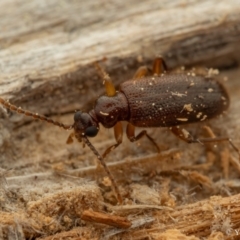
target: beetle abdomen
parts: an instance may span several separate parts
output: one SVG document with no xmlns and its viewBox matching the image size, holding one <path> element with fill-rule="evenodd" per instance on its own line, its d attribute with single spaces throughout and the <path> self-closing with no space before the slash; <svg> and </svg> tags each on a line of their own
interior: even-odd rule
<svg viewBox="0 0 240 240">
<path fill-rule="evenodd" d="M 120 91 L 124 93 L 128 102 L 130 115 L 129 122 L 138 127 L 168 127 L 177 125 L 202 121 L 209 119 L 221 114 L 221 113 L 229 107 L 229 98 L 227 93 L 223 86 L 217 81 L 211 78 L 207 78 L 203 76 L 189 76 L 185 74 L 167 74 L 160 77 L 147 77 L 139 79 L 131 80 L 125 82 L 120 85 Z"/>
</svg>

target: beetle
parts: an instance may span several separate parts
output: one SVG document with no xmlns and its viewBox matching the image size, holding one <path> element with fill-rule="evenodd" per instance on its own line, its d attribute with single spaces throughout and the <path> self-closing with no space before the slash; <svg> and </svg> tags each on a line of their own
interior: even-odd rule
<svg viewBox="0 0 240 240">
<path fill-rule="evenodd" d="M 201 75 L 181 73 L 175 73 L 168 70 L 165 62 L 162 57 L 158 57 L 154 60 L 151 76 L 148 76 L 149 69 L 145 66 L 140 67 L 136 72 L 133 78 L 120 84 L 119 90 L 117 91 L 107 73 L 96 63 L 94 63 L 104 81 L 106 94 L 101 96 L 96 100 L 94 108 L 88 113 L 80 111 L 75 112 L 74 117 L 74 123 L 71 125 L 66 125 L 41 115 L 36 114 L 19 108 L 0 98 L 0 103 L 10 110 L 48 122 L 68 130 L 73 129 L 74 131 L 68 138 L 67 143 L 71 143 L 74 137 L 80 142 L 82 142 L 90 148 L 100 161 L 111 181 L 119 202 L 122 203 L 122 198 L 114 179 L 107 166 L 104 161 L 107 154 L 121 144 L 123 134 L 122 121 L 128 121 L 126 132 L 128 139 L 132 142 L 137 141 L 145 135 L 159 151 L 159 148 L 154 139 L 144 130 L 135 136 L 135 127 L 167 127 L 177 136 L 186 142 L 191 143 L 197 142 L 202 143 L 228 141 L 239 154 L 239 151 L 228 137 L 222 137 L 199 139 L 195 139 L 189 133 L 178 125 L 200 122 L 207 120 L 220 115 L 228 109 L 230 102 L 228 94 L 224 86 L 212 77 L 207 75 Z M 94 137 L 98 134 L 99 128 L 99 122 L 106 128 L 114 128 L 114 132 L 116 143 L 106 149 L 102 157 L 88 139 L 88 137 Z"/>
</svg>

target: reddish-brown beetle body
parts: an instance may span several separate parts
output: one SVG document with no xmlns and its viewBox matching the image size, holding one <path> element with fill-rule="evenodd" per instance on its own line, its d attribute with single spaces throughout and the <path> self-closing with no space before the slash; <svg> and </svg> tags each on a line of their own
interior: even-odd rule
<svg viewBox="0 0 240 240">
<path fill-rule="evenodd" d="M 126 81 L 120 85 L 119 92 L 113 97 L 103 96 L 97 99 L 96 104 L 93 111 L 98 121 L 102 123 L 104 127 L 109 128 L 114 126 L 116 122 L 125 120 L 138 127 L 170 127 L 188 123 L 192 123 L 206 120 L 221 114 L 229 107 L 229 97 L 224 87 L 216 80 L 208 77 L 200 76 L 195 76 L 183 74 L 164 74 L 161 76 L 146 77 L 139 79 Z"/>
</svg>

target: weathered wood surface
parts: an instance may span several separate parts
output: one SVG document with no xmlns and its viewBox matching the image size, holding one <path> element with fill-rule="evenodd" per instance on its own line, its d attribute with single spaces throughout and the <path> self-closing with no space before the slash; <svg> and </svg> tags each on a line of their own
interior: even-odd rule
<svg viewBox="0 0 240 240">
<path fill-rule="evenodd" d="M 5 1 L 0 2 L 0 95 L 12 99 L 23 107 L 28 100 L 30 107 L 38 105 L 43 113 L 59 113 L 82 107 L 83 102 L 92 98 L 91 94 L 85 96 L 82 88 L 87 89 L 92 93 L 96 93 L 101 86 L 100 81 L 96 88 L 96 72 L 91 63 L 96 60 L 105 57 L 109 58 L 106 68 L 116 82 L 131 77 L 136 68 L 142 63 L 137 62 L 137 57 L 148 63 L 158 54 L 164 55 L 170 66 L 189 64 L 217 59 L 220 63 L 233 64 L 239 56 L 240 32 L 240 17 L 239 0 L 223 1 L 212 0 L 208 1 L 157 1 L 153 0 L 141 1 L 132 0 L 127 2 L 117 0 L 113 1 L 76 1 L 60 0 L 42 1 L 38 0 L 30 1 Z"/>
<path fill-rule="evenodd" d="M 215 231 L 226 239 L 228 234 L 235 238 L 239 227 L 239 183 L 240 165 L 232 155 L 237 156 L 228 145 L 222 144 L 215 148 L 205 148 L 199 144 L 189 145 L 180 141 L 164 129 L 147 130 L 164 151 L 159 155 L 154 153 L 155 149 L 145 138 L 136 144 L 131 144 L 124 138 L 123 144 L 106 159 L 126 200 L 129 209 L 119 209 L 106 203 L 116 203 L 102 168 L 95 170 L 95 158 L 88 148 L 83 149 L 79 142 L 69 146 L 64 143 L 69 133 L 53 126 L 14 114 L 9 113 L 0 107 L 0 202 L 1 206 L 0 219 L 0 238 L 18 236 L 18 239 L 56 234 L 55 238 L 83 236 L 87 239 L 104 237 L 134 239 L 149 237 L 153 239 L 170 239 L 174 236 L 186 239 L 197 239 L 203 236 L 211 240 L 210 233 Z M 139 66 L 145 64 L 150 65 L 156 54 L 164 55 L 170 67 L 186 64 L 233 68 L 229 71 L 224 71 L 222 76 L 226 76 L 230 79 L 225 83 L 231 96 L 231 106 L 227 115 L 209 122 L 218 136 L 230 136 L 236 145 L 240 147 L 240 100 L 240 70 L 236 68 L 240 59 L 240 0 L 223 1 L 157 1 L 153 0 L 141 1 L 83 1 L 55 0 L 47 1 L 1 0 L 0 5 L 0 96 L 9 99 L 18 105 L 32 111 L 51 115 L 58 120 L 71 125 L 74 109 L 90 108 L 94 99 L 103 91 L 102 83 L 91 62 L 107 58 L 101 64 L 112 77 L 116 84 L 131 77 Z M 81 221 L 81 211 L 89 209 L 128 218 L 133 224 L 132 229 L 126 232 L 91 223 Z M 102 129 L 99 135 L 91 141 L 101 153 L 114 142 L 112 132 Z M 198 125 L 189 129 L 198 134 Z M 90 183 L 87 178 L 97 181 L 100 188 L 94 183 Z M 220 195 L 224 198 L 210 198 L 214 195 Z M 169 211 L 169 206 L 177 211 Z M 196 235 L 189 238 L 188 234 Z M 74 229 L 76 225 L 81 227 Z"/>
</svg>

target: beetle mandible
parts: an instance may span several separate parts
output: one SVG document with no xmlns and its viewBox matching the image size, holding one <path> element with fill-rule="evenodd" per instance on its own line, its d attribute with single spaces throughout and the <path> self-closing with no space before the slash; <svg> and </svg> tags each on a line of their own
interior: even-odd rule
<svg viewBox="0 0 240 240">
<path fill-rule="evenodd" d="M 179 125 L 204 121 L 217 116 L 221 114 L 228 109 L 230 101 L 227 92 L 222 84 L 211 77 L 200 75 L 181 73 L 172 73 L 168 71 L 165 61 L 162 57 L 157 57 L 154 61 L 151 76 L 147 76 L 149 69 L 144 66 L 140 67 L 136 72 L 133 78 L 120 84 L 119 91 L 116 91 L 114 86 L 108 74 L 96 63 L 96 66 L 103 78 L 106 91 L 106 94 L 99 97 L 96 101 L 93 109 L 89 113 L 78 111 L 74 114 L 74 123 L 71 125 L 66 125 L 41 115 L 36 114 L 19 108 L 0 97 L 0 103 L 9 109 L 28 116 L 48 122 L 68 130 L 73 128 L 74 132 L 68 138 L 67 143 L 71 143 L 74 137 L 80 142 L 86 143 L 100 161 L 111 181 L 119 202 L 122 203 L 122 198 L 114 179 L 107 166 L 104 161 L 104 157 L 112 150 L 119 146 L 122 142 L 123 131 L 121 121 L 128 121 L 126 132 L 128 139 L 132 142 L 136 141 L 145 136 L 152 142 L 159 151 L 158 146 L 153 138 L 149 136 L 146 130 L 141 131 L 138 135 L 135 135 L 135 127 L 142 127 L 146 128 L 153 127 L 167 127 L 177 136 L 181 139 L 189 143 L 193 143 L 198 142 L 203 143 L 224 141 L 228 141 L 231 145 L 239 154 L 239 150 L 228 137 L 223 137 L 196 139 L 191 136 L 186 130 L 179 127 Z M 117 143 L 107 148 L 102 157 L 88 139 L 88 137 L 94 137 L 98 134 L 99 128 L 99 122 L 106 128 L 114 128 L 114 133 Z"/>
</svg>

